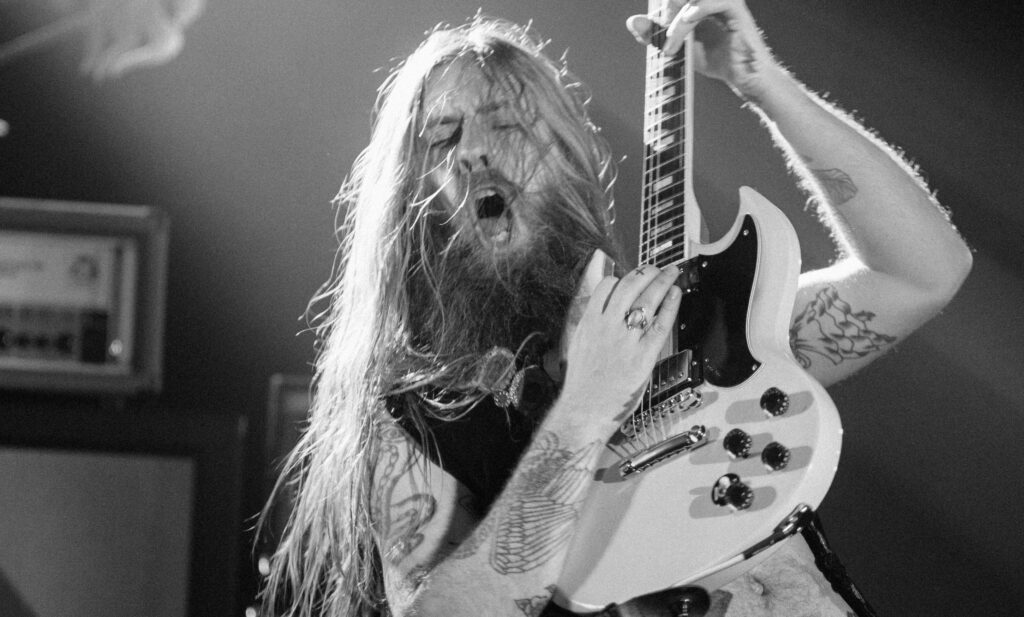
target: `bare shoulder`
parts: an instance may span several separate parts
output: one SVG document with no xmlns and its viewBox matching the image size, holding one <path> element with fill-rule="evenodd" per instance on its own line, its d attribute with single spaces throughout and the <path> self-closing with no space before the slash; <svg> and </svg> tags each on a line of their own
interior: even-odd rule
<svg viewBox="0 0 1024 617">
<path fill-rule="evenodd" d="M 378 453 L 374 470 L 370 505 L 375 535 L 379 549 L 389 598 L 400 589 L 414 587 L 430 568 L 455 550 L 472 531 L 480 519 L 470 492 L 453 477 L 431 461 L 413 439 L 395 423 L 387 422 L 378 429 Z"/>
</svg>

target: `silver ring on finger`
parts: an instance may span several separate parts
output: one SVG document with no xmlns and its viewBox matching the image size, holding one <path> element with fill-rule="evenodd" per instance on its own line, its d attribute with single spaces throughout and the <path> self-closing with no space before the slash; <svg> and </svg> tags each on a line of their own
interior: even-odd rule
<svg viewBox="0 0 1024 617">
<path fill-rule="evenodd" d="M 628 330 L 638 329 L 642 331 L 647 330 L 648 322 L 645 309 L 642 307 L 631 307 L 626 313 L 624 319 L 626 326 Z"/>
</svg>

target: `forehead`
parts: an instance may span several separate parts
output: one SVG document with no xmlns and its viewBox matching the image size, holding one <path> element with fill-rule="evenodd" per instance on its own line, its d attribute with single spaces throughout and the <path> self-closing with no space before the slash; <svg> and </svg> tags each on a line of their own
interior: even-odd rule
<svg viewBox="0 0 1024 617">
<path fill-rule="evenodd" d="M 430 73 L 424 85 L 423 98 L 423 114 L 426 122 L 430 123 L 446 116 L 489 112 L 511 105 L 514 94 L 506 87 L 502 87 L 473 60 L 466 58 L 460 58 L 450 63 L 438 66 Z"/>
</svg>

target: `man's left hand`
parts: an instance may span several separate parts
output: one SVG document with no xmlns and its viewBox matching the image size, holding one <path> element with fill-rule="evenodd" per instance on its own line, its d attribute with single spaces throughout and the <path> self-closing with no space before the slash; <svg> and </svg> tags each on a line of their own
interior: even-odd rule
<svg viewBox="0 0 1024 617">
<path fill-rule="evenodd" d="M 662 49 L 668 55 L 675 55 L 681 49 L 688 35 L 693 31 L 696 42 L 694 46 L 694 68 L 702 74 L 725 82 L 742 97 L 749 100 L 759 100 L 767 86 L 767 75 L 778 69 L 744 0 L 665 0 L 665 6 L 661 16 L 650 15 L 633 15 L 627 21 L 627 26 L 637 40 L 645 44 L 650 44 L 652 28 L 656 22 L 667 26 L 667 37 Z"/>
</svg>

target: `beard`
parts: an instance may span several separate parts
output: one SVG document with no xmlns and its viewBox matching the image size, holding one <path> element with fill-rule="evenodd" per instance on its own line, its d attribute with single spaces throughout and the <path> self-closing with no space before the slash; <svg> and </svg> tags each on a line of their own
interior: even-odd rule
<svg viewBox="0 0 1024 617">
<path fill-rule="evenodd" d="M 441 366 L 457 367 L 447 380 L 458 389 L 457 382 L 464 382 L 477 369 L 483 355 L 496 346 L 534 356 L 534 361 L 559 340 L 582 272 L 593 250 L 604 246 L 603 238 L 592 237 L 563 215 L 564 207 L 554 204 L 543 208 L 544 218 L 530 223 L 532 238 L 528 250 L 506 255 L 496 254 L 472 239 L 451 241 L 451 230 L 439 229 L 438 233 L 447 235 L 446 248 L 429 259 L 430 278 L 421 266 L 409 280 L 410 318 L 414 347 Z"/>
</svg>

